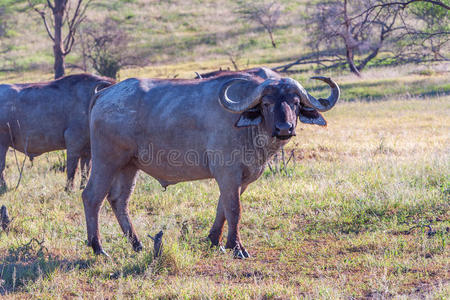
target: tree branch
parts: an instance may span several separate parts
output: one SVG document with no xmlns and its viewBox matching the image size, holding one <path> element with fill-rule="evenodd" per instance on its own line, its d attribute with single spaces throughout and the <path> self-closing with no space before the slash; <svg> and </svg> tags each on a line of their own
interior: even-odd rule
<svg viewBox="0 0 450 300">
<path fill-rule="evenodd" d="M 275 67 L 272 70 L 280 72 L 285 72 L 289 70 L 292 67 L 296 65 L 313 64 L 317 64 L 325 67 L 327 66 L 323 63 L 330 62 L 335 63 L 344 61 L 344 59 L 342 58 L 331 59 L 323 58 L 311 59 L 311 57 L 302 57 L 291 63 Z"/>
<path fill-rule="evenodd" d="M 365 14 L 369 14 L 374 10 L 377 8 L 383 8 L 396 5 L 400 6 L 403 9 L 407 7 L 409 5 L 416 2 L 425 2 L 433 4 L 444 8 L 448 10 L 450 10 L 450 6 L 447 5 L 441 1 L 429 0 L 408 0 L 410 1 L 402 2 L 401 1 L 391 2 L 374 5 L 370 7 L 358 15 L 354 16 L 353 19 L 359 18 Z"/>
<path fill-rule="evenodd" d="M 85 14 L 88 7 L 92 0 L 88 0 L 84 6 L 82 6 L 83 0 L 78 0 L 75 10 L 73 14 L 72 18 L 67 17 L 68 19 L 67 23 L 68 27 L 68 33 L 64 40 L 64 56 L 71 52 L 75 41 L 75 35 L 80 24 L 86 19 Z M 69 13 L 67 10 L 66 14 L 68 17 Z"/>
<path fill-rule="evenodd" d="M 43 10 L 39 10 L 31 1 L 32 0 L 28 0 L 29 6 L 36 12 L 40 15 L 43 21 L 44 25 L 49 37 L 53 41 L 55 40 L 54 37 L 51 32 L 47 22 L 45 13 Z M 51 8 L 53 9 L 52 6 Z"/>
<path fill-rule="evenodd" d="M 47 3 L 50 9 L 54 10 L 54 5 L 51 5 L 53 4 L 49 1 L 51 0 L 47 0 Z"/>
</svg>

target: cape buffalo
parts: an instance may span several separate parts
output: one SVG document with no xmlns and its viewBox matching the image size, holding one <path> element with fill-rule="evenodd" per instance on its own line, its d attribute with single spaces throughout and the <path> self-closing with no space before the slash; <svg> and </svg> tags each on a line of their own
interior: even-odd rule
<svg viewBox="0 0 450 300">
<path fill-rule="evenodd" d="M 271 78 L 281 78 L 281 76 L 276 72 L 266 67 L 256 67 L 258 68 L 254 68 L 243 70 L 241 71 L 255 76 L 256 76 L 260 77 L 264 79 Z M 209 78 L 222 75 L 228 73 L 234 73 L 234 71 L 226 70 L 218 69 L 220 70 L 200 74 L 196 72 L 195 71 L 196 75 L 195 79 L 202 79 Z"/>
<path fill-rule="evenodd" d="M 315 99 L 295 80 L 278 76 L 266 79 L 244 72 L 232 72 L 206 79 L 183 80 L 143 79 L 131 78 L 101 91 L 93 97 L 90 121 L 90 133 L 92 156 L 92 173 L 86 188 L 82 194 L 87 225 L 88 243 L 96 254 L 106 254 L 101 246 L 98 221 L 99 211 L 106 196 L 123 231 L 130 241 L 135 251 L 141 250 L 142 246 L 130 220 L 128 212 L 128 202 L 135 185 L 137 171 L 142 170 L 158 180 L 163 187 L 184 181 L 214 178 L 218 184 L 220 192 L 215 221 L 208 236 L 213 245 L 220 245 L 225 220 L 228 224 L 228 236 L 226 248 L 234 249 L 234 255 L 239 258 L 250 257 L 241 242 L 238 228 L 241 216 L 240 196 L 250 183 L 260 177 L 268 160 L 296 134 L 297 116 L 301 122 L 312 124 L 327 125 L 320 112 L 327 111 L 333 107 L 339 98 L 340 92 L 336 83 L 329 78 L 314 77 L 327 83 L 331 88 L 332 94 L 326 99 Z"/>
<path fill-rule="evenodd" d="M 90 156 L 88 114 L 89 104 L 96 88 L 100 89 L 109 86 L 114 83 L 113 79 L 86 74 L 78 74 L 64 77 L 50 82 L 23 84 L 6 84 L 0 85 L 0 184 L 3 190 L 7 189 L 3 175 L 6 153 L 10 146 L 22 152 L 31 159 L 46 152 L 63 149 L 67 149 L 67 182 L 66 189 L 73 189 L 73 181 L 79 159 L 81 158 L 82 179 L 81 186 L 85 184 L 89 170 Z"/>
</svg>

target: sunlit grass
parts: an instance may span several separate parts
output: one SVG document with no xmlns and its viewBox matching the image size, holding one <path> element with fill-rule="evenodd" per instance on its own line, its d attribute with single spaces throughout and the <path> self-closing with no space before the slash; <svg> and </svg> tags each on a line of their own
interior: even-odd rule
<svg viewBox="0 0 450 300">
<path fill-rule="evenodd" d="M 273 48 L 263 27 L 241 19 L 237 12 L 238 6 L 236 1 L 225 2 L 216 0 L 186 1 L 151 1 L 147 0 L 125 1 L 116 1 L 96 0 L 87 11 L 87 19 L 93 22 L 102 22 L 107 16 L 117 21 L 121 28 L 130 34 L 131 40 L 129 47 L 135 49 L 135 53 L 150 65 L 181 63 L 192 61 L 228 60 L 227 50 L 234 47 L 239 47 L 240 60 L 239 65 L 244 67 L 248 64 L 264 64 L 276 61 L 285 60 L 305 51 L 304 42 L 305 33 L 302 26 L 287 26 L 287 24 L 297 24 L 300 20 L 306 1 L 281 1 L 286 10 L 279 22 L 280 27 L 274 32 L 278 45 L 277 49 Z M 18 4 L 23 10 L 13 16 L 10 25 L 16 34 L 7 38 L 3 36 L 0 46 L 0 68 L 30 71 L 50 72 L 52 68 L 52 46 L 40 16 L 27 8 L 27 3 Z M 77 43 L 72 52 L 66 57 L 73 64 L 81 65 L 81 52 Z M 231 66 L 229 60 L 225 66 Z M 2 49 L 9 49 L 5 53 Z"/>
<path fill-rule="evenodd" d="M 70 194 L 64 192 L 65 174 L 57 171 L 64 157 L 61 151 L 36 157 L 33 167 L 27 160 L 19 189 L 13 190 L 20 176 L 12 152 L 8 153 L 5 176 L 11 190 L 0 196 L 0 205 L 6 205 L 13 220 L 8 233 L 0 232 L 0 296 L 12 298 L 190 298 L 263 299 L 294 298 L 327 299 L 372 298 L 415 298 L 446 299 L 450 297 L 449 255 L 450 199 L 450 93 L 448 64 L 412 65 L 399 67 L 367 68 L 361 79 L 343 70 L 322 71 L 319 75 L 330 76 L 341 85 L 343 100 L 332 110 L 324 114 L 329 126 L 325 128 L 299 124 L 296 137 L 287 145 L 286 152 L 295 156 L 287 167 L 287 175 L 273 175 L 269 170 L 243 194 L 242 238 L 253 258 L 240 262 L 207 246 L 205 239 L 213 222 L 219 191 L 213 180 L 182 183 L 163 190 L 156 180 L 141 173 L 130 204 L 130 211 L 137 231 L 144 245 L 143 253 L 134 253 L 124 237 L 108 204 L 102 208 L 100 223 L 104 246 L 112 259 L 96 258 L 86 244 L 86 231 L 80 190 Z M 130 46 L 148 59 L 148 66 L 124 68 L 120 73 L 120 81 L 129 77 L 192 78 L 198 73 L 233 67 L 225 51 L 240 47 L 237 63 L 241 69 L 263 65 L 274 67 L 292 61 L 308 51 L 303 25 L 286 27 L 285 24 L 302 22 L 303 1 L 282 1 L 289 15 L 281 19 L 280 28 L 274 32 L 279 48 L 273 50 L 264 29 L 238 20 L 235 3 L 214 0 L 178 1 L 125 0 L 121 1 L 96 1 L 88 12 L 89 19 L 101 21 L 108 13 L 136 38 Z M 10 39 L 0 41 L 10 49 L 1 55 L 0 66 L 15 67 L 17 71 L 0 73 L 0 83 L 51 81 L 52 48 L 38 14 L 21 13 L 14 21 L 15 33 Z M 324 84 L 310 79 L 314 72 L 290 74 L 316 96 L 326 96 L 329 90 Z M 164 229 L 164 250 L 161 258 L 153 259 L 152 242 L 146 234 L 153 235 Z M 67 57 L 67 62 L 76 63 L 80 57 L 76 50 Z M 79 73 L 77 69 L 67 69 L 67 73 Z"/>
</svg>

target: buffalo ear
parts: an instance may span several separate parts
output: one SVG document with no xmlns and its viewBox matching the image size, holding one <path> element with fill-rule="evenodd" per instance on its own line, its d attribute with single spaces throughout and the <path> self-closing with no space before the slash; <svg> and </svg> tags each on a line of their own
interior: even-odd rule
<svg viewBox="0 0 450 300">
<path fill-rule="evenodd" d="M 302 123 L 318 125 L 322 126 L 326 126 L 327 124 L 326 120 L 323 117 L 317 110 L 310 108 L 301 107 L 299 111 L 299 119 Z"/>
<path fill-rule="evenodd" d="M 260 124 L 262 120 L 262 118 L 259 109 L 251 109 L 242 113 L 238 121 L 236 122 L 235 127 L 239 128 L 241 127 L 256 126 Z"/>
</svg>

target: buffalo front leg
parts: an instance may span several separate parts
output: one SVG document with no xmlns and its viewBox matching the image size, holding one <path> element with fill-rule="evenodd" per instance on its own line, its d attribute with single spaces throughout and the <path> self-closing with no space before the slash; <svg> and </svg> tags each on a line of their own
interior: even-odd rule
<svg viewBox="0 0 450 300">
<path fill-rule="evenodd" d="M 80 158 L 86 154 L 90 154 L 89 139 L 86 135 L 85 129 L 86 131 L 89 128 L 83 129 L 79 128 L 75 126 L 70 126 L 64 133 L 64 137 L 67 149 L 67 178 L 66 191 L 73 190 L 74 186 L 74 179 L 77 169 Z M 86 149 L 89 152 L 85 153 Z"/>
<path fill-rule="evenodd" d="M 91 160 L 90 156 L 82 156 L 80 160 L 81 174 L 80 190 L 85 188 L 89 176 Z"/>
<path fill-rule="evenodd" d="M 220 198 L 222 201 L 223 211 L 228 224 L 228 233 L 227 242 L 225 248 L 234 250 L 234 256 L 237 258 L 248 258 L 249 254 L 243 246 L 241 240 L 239 230 L 242 209 L 240 199 L 240 193 L 241 187 L 240 183 L 238 179 L 234 179 L 234 176 L 224 176 L 228 178 L 219 181 L 220 194 Z"/>
<path fill-rule="evenodd" d="M 142 250 L 142 245 L 136 233 L 129 216 L 128 205 L 130 196 L 134 189 L 135 185 L 137 169 L 132 165 L 128 165 L 118 172 L 114 179 L 107 198 L 124 233 L 132 245 L 134 251 L 138 252 Z"/>
<path fill-rule="evenodd" d="M 2 194 L 7 191 L 7 186 L 6 182 L 4 178 L 4 171 L 6 163 L 6 154 L 9 147 L 9 146 L 2 144 L 0 144 L 0 194 Z"/>
<path fill-rule="evenodd" d="M 219 246 L 221 242 L 222 238 L 224 224 L 226 219 L 223 204 L 223 199 L 222 194 L 219 198 L 219 200 L 216 212 L 216 217 L 213 225 L 208 236 L 208 237 L 211 242 L 211 246 Z"/>
<path fill-rule="evenodd" d="M 74 179 L 77 169 L 80 156 L 75 154 L 68 151 L 67 152 L 67 181 L 65 189 L 66 192 L 71 191 L 74 189 Z"/>
</svg>

